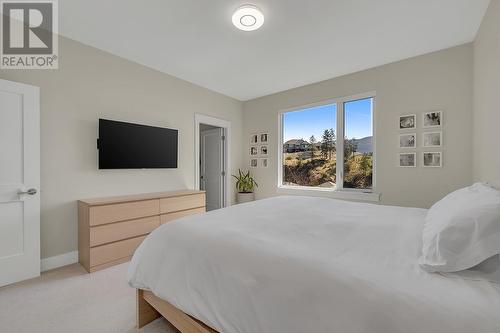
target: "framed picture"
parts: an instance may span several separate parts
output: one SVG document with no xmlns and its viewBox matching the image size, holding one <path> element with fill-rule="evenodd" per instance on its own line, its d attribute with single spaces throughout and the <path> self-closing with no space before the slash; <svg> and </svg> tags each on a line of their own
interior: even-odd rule
<svg viewBox="0 0 500 333">
<path fill-rule="evenodd" d="M 257 158 L 254 158 L 250 159 L 250 167 L 253 168 L 257 168 L 258 166 L 258 160 Z"/>
<path fill-rule="evenodd" d="M 428 112 L 424 113 L 423 118 L 423 127 L 426 128 L 438 127 L 442 126 L 443 120 L 443 112 L 441 111 L 434 111 L 432 112 Z"/>
<path fill-rule="evenodd" d="M 422 153 L 423 157 L 423 167 L 442 167 L 442 153 L 440 152 L 424 152 Z"/>
<path fill-rule="evenodd" d="M 268 146 L 266 145 L 261 145 L 260 148 L 260 155 L 263 156 L 268 156 L 269 151 L 268 150 Z"/>
<path fill-rule="evenodd" d="M 258 146 L 250 146 L 250 155 L 253 156 L 257 156 L 259 151 L 258 148 Z"/>
<path fill-rule="evenodd" d="M 250 144 L 257 144 L 259 139 L 259 134 L 251 134 L 250 137 Z"/>
<path fill-rule="evenodd" d="M 423 133 L 423 147 L 441 147 L 442 145 L 442 132 L 426 132 L 428 133 Z"/>
<path fill-rule="evenodd" d="M 410 134 L 400 134 L 399 139 L 399 147 L 402 148 L 416 148 L 416 137 L 417 137 L 416 133 L 412 133 Z"/>
<path fill-rule="evenodd" d="M 399 128 L 400 130 L 411 129 L 415 129 L 416 127 L 416 114 L 412 114 L 410 115 L 403 115 L 399 117 Z"/>
<path fill-rule="evenodd" d="M 399 156 L 399 166 L 401 167 L 408 168 L 412 168 L 416 167 L 416 153 L 400 153 Z"/>
<path fill-rule="evenodd" d="M 268 133 L 260 133 L 259 136 L 260 143 L 264 143 L 266 144 L 268 143 L 268 139 L 269 137 Z"/>
<path fill-rule="evenodd" d="M 265 168 L 269 167 L 268 166 L 268 158 L 261 158 L 260 161 L 260 167 Z"/>
</svg>

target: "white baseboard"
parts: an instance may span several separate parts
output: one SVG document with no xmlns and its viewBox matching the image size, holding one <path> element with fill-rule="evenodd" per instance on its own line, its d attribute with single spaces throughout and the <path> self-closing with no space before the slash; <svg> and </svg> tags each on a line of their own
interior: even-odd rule
<svg viewBox="0 0 500 333">
<path fill-rule="evenodd" d="M 41 262 L 41 272 L 43 272 L 64 266 L 76 263 L 78 262 L 78 251 L 72 251 L 74 252 L 70 252 L 55 256 L 42 259 Z"/>
</svg>

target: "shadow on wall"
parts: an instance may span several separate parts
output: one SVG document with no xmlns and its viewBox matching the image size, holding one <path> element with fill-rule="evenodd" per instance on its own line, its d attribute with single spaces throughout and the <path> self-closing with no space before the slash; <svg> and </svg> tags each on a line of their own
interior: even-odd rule
<svg viewBox="0 0 500 333">
<path fill-rule="evenodd" d="M 78 239 L 77 216 L 77 202 L 72 200 L 54 205 L 46 204 L 41 208 L 41 226 L 40 230 L 41 244 L 53 243 L 49 252 L 45 251 L 50 247 L 44 246 L 41 247 L 41 257 L 44 258 L 63 254 L 73 247 L 75 252 Z M 62 229 L 61 227 L 60 221 L 65 221 L 65 225 Z M 54 239 L 58 239 L 56 248 L 55 244 Z M 43 201 L 43 189 L 40 194 Z"/>
</svg>

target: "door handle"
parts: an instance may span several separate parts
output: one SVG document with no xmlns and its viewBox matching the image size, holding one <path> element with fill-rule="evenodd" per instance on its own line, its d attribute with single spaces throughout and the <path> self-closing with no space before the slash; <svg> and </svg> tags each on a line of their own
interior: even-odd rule
<svg viewBox="0 0 500 333">
<path fill-rule="evenodd" d="M 35 195 L 37 192 L 37 190 L 33 188 L 32 188 L 25 191 L 18 191 L 17 195 Z"/>
</svg>

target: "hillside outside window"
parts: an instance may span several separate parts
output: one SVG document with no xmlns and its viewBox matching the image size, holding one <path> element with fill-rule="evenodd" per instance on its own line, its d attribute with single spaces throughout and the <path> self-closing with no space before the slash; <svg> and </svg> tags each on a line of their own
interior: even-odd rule
<svg viewBox="0 0 500 333">
<path fill-rule="evenodd" d="M 369 192 L 373 190 L 374 184 L 374 165 L 375 159 L 374 146 L 373 120 L 375 93 L 346 98 L 342 98 L 311 106 L 294 109 L 280 114 L 282 143 L 281 147 L 280 176 L 279 183 L 281 187 L 332 190 L 348 189 Z"/>
</svg>

